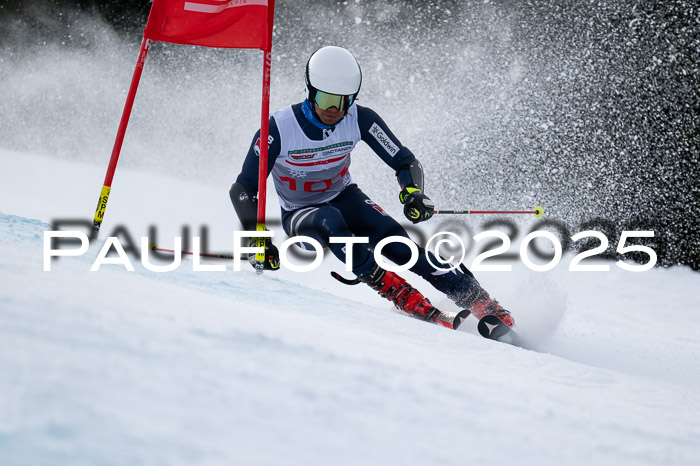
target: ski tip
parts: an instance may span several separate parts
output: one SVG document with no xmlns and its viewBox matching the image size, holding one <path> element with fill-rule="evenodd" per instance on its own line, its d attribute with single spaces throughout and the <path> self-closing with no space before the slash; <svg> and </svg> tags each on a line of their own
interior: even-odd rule
<svg viewBox="0 0 700 466">
<path fill-rule="evenodd" d="M 480 319 L 477 327 L 479 334 L 485 338 L 493 340 L 504 341 L 510 338 L 508 338 L 513 332 L 511 328 L 495 315 L 487 315 Z"/>
<path fill-rule="evenodd" d="M 470 311 L 465 309 L 457 313 L 454 318 L 452 324 L 452 329 L 457 330 L 461 324 L 471 313 Z"/>
<path fill-rule="evenodd" d="M 357 278 L 353 279 L 348 279 L 344 277 L 338 273 L 334 271 L 331 271 L 330 273 L 332 277 L 344 284 L 349 285 L 355 285 L 361 282 L 362 281 Z"/>
</svg>

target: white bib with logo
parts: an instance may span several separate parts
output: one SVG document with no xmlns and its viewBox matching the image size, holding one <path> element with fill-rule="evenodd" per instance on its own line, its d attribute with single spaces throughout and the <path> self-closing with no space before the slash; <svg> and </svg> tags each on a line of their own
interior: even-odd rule
<svg viewBox="0 0 700 466">
<path fill-rule="evenodd" d="M 333 199 L 347 186 L 352 183 L 349 171 L 351 151 L 361 139 L 357 116 L 357 108 L 354 104 L 349 108 L 348 113 L 329 135 L 323 140 L 311 140 L 305 134 L 297 121 L 291 106 L 286 107 L 273 114 L 280 134 L 281 151 L 271 171 L 281 206 L 286 210 L 294 210 L 305 206 L 324 203 Z"/>
</svg>

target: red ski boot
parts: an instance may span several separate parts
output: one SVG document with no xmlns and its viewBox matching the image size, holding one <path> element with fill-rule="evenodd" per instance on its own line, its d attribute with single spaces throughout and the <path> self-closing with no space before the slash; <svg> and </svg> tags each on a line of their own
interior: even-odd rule
<svg viewBox="0 0 700 466">
<path fill-rule="evenodd" d="M 515 321 L 510 312 L 504 308 L 484 290 L 476 279 L 470 274 L 472 279 L 468 282 L 466 290 L 461 290 L 450 296 L 460 308 L 469 310 L 478 320 L 487 315 L 494 315 L 501 319 L 504 323 L 510 327 L 514 325 Z"/>
<path fill-rule="evenodd" d="M 416 315 L 421 318 L 428 321 L 435 321 L 440 313 L 420 292 L 407 283 L 404 279 L 392 272 L 376 267 L 374 270 L 360 280 L 368 284 L 382 296 L 393 302 L 398 308 L 407 313 Z"/>
<path fill-rule="evenodd" d="M 482 290 L 470 309 L 472 314 L 479 320 L 486 315 L 495 315 L 507 325 L 510 327 L 514 326 L 515 321 L 510 312 L 502 307 L 495 299 L 491 298 L 485 290 L 481 289 Z"/>
</svg>

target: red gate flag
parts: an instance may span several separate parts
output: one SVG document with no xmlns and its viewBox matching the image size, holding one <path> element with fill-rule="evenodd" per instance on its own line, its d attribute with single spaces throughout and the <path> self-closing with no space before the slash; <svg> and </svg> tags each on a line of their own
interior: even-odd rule
<svg viewBox="0 0 700 466">
<path fill-rule="evenodd" d="M 182 44 L 224 48 L 257 48 L 263 50 L 263 82 L 261 124 L 261 140 L 266 141 L 268 137 L 271 53 L 275 0 L 153 0 L 137 62 L 129 89 L 93 222 L 92 237 L 96 238 L 102 223 L 123 141 L 146 57 L 151 41 L 158 41 Z M 260 158 L 260 177 L 258 197 L 258 229 L 264 229 L 265 211 L 266 178 L 261 174 L 267 174 L 267 144 L 262 144 Z M 264 255 L 256 255 L 256 269 L 261 272 Z"/>
<path fill-rule="evenodd" d="M 269 51 L 269 40 L 272 24 L 268 24 L 268 0 L 154 0 L 144 33 L 144 37 L 151 40 L 190 45 L 226 48 L 255 48 Z"/>
</svg>

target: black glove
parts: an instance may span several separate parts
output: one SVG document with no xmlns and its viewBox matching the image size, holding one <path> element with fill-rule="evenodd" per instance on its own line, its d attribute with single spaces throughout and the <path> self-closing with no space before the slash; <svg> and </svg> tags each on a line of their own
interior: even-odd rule
<svg viewBox="0 0 700 466">
<path fill-rule="evenodd" d="M 434 215 L 434 203 L 420 190 L 414 187 L 405 187 L 400 194 L 400 200 L 404 205 L 404 214 L 414 224 L 427 220 Z"/>
<path fill-rule="evenodd" d="M 278 270 L 280 267 L 279 251 L 272 243 L 271 238 L 265 238 L 265 251 L 264 270 Z M 248 262 L 255 268 L 256 262 L 256 253 L 248 253 Z M 249 245 L 251 247 L 258 247 L 258 238 L 251 238 Z"/>
</svg>

